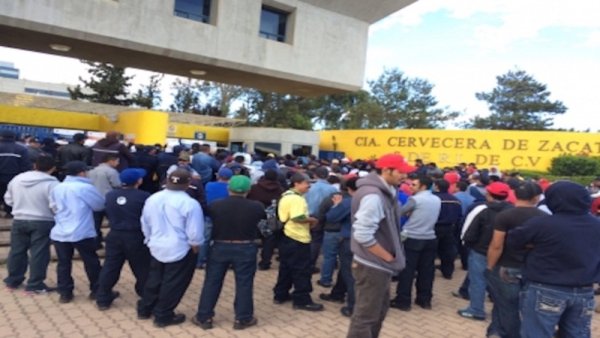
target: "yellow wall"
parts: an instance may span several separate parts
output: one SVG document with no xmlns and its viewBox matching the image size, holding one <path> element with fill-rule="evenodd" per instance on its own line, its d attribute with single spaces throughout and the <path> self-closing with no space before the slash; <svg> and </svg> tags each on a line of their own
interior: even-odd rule
<svg viewBox="0 0 600 338">
<path fill-rule="evenodd" d="M 108 126 L 113 126 L 106 117 L 98 115 L 46 109 L 23 107 L 17 107 L 5 105 L 0 105 L 0 122 L 19 125 L 27 125 L 71 129 L 79 129 L 95 131 L 100 131 L 109 130 Z"/>
<path fill-rule="evenodd" d="M 371 159 L 390 152 L 399 152 L 411 162 L 418 158 L 422 159 L 426 162 L 436 162 L 440 167 L 456 165 L 461 162 L 474 162 L 481 167 L 498 166 L 502 169 L 523 169 L 546 170 L 550 165 L 551 159 L 562 154 L 584 154 L 592 156 L 600 156 L 600 134 L 592 133 L 513 131 L 459 130 L 455 131 L 435 130 L 349 130 L 345 131 L 322 131 L 321 135 L 320 149 L 341 151 L 354 159 Z"/>
<path fill-rule="evenodd" d="M 129 111 L 119 113 L 118 120 L 114 125 L 113 129 L 124 134 L 126 139 L 131 139 L 135 141 L 135 143 L 148 145 L 158 143 L 164 143 L 167 135 L 168 119 L 168 114 L 164 112 L 145 110 L 141 111 Z"/>
</svg>

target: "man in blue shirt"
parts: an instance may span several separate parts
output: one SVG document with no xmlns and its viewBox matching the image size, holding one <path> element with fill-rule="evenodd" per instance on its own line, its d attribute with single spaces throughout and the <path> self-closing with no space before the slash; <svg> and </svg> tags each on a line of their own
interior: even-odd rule
<svg viewBox="0 0 600 338">
<path fill-rule="evenodd" d="M 94 225 L 93 212 L 103 210 L 105 200 L 87 177 L 87 164 L 81 161 L 73 161 L 66 164 L 65 171 L 67 176 L 63 182 L 59 184 L 52 190 L 50 198 L 50 206 L 54 213 L 55 224 L 50 233 L 50 237 L 53 242 L 58 259 L 57 270 L 57 286 L 60 296 L 59 303 L 68 303 L 72 301 L 73 297 L 74 282 L 71 275 L 72 269 L 72 258 L 76 248 L 83 262 L 90 285 L 90 298 L 94 300 L 98 285 L 98 279 L 101 267 L 99 259 L 96 253 L 96 231 Z"/>
<path fill-rule="evenodd" d="M 99 310 L 103 311 L 109 309 L 114 299 L 118 297 L 120 293 L 111 291 L 118 281 L 123 265 L 126 259 L 136 279 L 135 291 L 141 298 L 148 275 L 150 260 L 150 254 L 148 249 L 144 244 L 144 238 L 141 228 L 140 218 L 144 204 L 150 193 L 138 189 L 147 173 L 144 169 L 127 168 L 120 173 L 119 178 L 123 188 L 112 190 L 106 194 L 106 213 L 111 229 L 105 240 L 106 244 L 105 260 L 100 274 L 96 302 Z"/>
<path fill-rule="evenodd" d="M 151 254 L 150 271 L 144 290 L 142 298 L 138 303 L 138 319 L 149 319 L 153 313 L 155 327 L 163 327 L 183 323 L 186 318 L 184 314 L 175 314 L 174 310 L 179 303 L 190 283 L 194 273 L 197 254 L 200 246 L 203 242 L 204 217 L 200 204 L 185 192 L 191 181 L 191 176 L 188 170 L 178 168 L 168 176 L 165 190 L 156 193 L 146 200 L 141 219 L 142 229 L 145 239 L 144 243 L 148 246 Z"/>
<path fill-rule="evenodd" d="M 310 189 L 305 196 L 308 206 L 309 215 L 318 219 L 323 218 L 318 215 L 319 211 L 319 207 L 324 200 L 330 198 L 333 194 L 337 192 L 337 189 L 326 180 L 329 174 L 329 171 L 327 167 L 322 166 L 315 169 L 315 174 L 317 178 L 316 182 L 312 183 Z M 317 229 L 311 229 L 311 242 L 310 246 L 311 252 L 311 257 L 310 266 L 313 273 L 318 273 L 320 270 L 316 266 L 316 262 L 320 253 L 321 248 L 323 241 L 324 232 L 322 228 L 322 224 L 321 223 Z"/>
</svg>

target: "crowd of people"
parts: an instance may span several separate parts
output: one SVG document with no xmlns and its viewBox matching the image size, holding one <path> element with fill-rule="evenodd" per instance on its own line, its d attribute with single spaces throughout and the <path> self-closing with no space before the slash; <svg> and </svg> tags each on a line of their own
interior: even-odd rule
<svg viewBox="0 0 600 338">
<path fill-rule="evenodd" d="M 399 154 L 387 154 L 375 160 L 320 160 L 313 156 L 231 154 L 227 150 L 212 151 L 208 145 L 176 146 L 170 152 L 159 146 L 129 146 L 121 142 L 119 133 L 111 132 L 90 148 L 84 146 L 85 134 L 75 134 L 71 143 L 60 146 L 45 141 L 46 150 L 34 136 L 18 140 L 13 131 L 0 131 L 0 194 L 5 215 L 13 219 L 6 288 L 19 289 L 29 268 L 25 291 L 38 294 L 56 291 L 62 304 L 74 299 L 74 281 L 71 275 L 74 250 L 79 251 L 89 283 L 89 296 L 101 311 L 108 311 L 120 292 L 113 290 L 126 260 L 134 275 L 138 319 L 152 319 L 157 328 L 183 323 L 187 316 L 174 312 L 198 268 L 206 270 L 197 312 L 190 321 L 204 330 L 214 328 L 215 309 L 227 271 L 232 268 L 235 277 L 234 330 L 255 326 L 253 284 L 256 271 L 270 269 L 277 252 L 278 274 L 273 289 L 274 304 L 292 303 L 293 309 L 314 312 L 325 309 L 313 296 L 312 276 L 318 274 L 317 284 L 332 291 L 317 295 L 321 301 L 343 303 L 340 314 L 351 318 L 347 337 L 378 337 L 389 308 L 410 311 L 413 304 L 432 311 L 433 286 L 438 268 L 442 278 L 453 279 L 457 257 L 468 274 L 453 295 L 469 301 L 456 315 L 473 320 L 490 320 L 486 337 L 590 337 L 595 290 L 593 285 L 600 282 L 600 221 L 598 217 L 600 178 L 588 188 L 569 181 L 549 182 L 543 179 L 522 179 L 518 173 L 505 173 L 497 168 L 479 169 L 473 163 L 444 168 L 418 160 L 412 166 Z M 45 285 L 51 242 L 57 254 L 57 288 Z M 486 313 L 484 305 L 487 297 L 494 301 L 491 316 Z M 101 226 L 106 218 L 111 231 L 104 237 Z M 102 264 L 97 252 L 104 247 L 105 257 Z M 389 294 L 393 282 L 397 282 L 394 295 Z"/>
</svg>

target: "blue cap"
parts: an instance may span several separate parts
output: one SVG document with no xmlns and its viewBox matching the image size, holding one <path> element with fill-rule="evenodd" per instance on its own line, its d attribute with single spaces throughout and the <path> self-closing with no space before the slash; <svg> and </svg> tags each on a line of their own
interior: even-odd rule
<svg viewBox="0 0 600 338">
<path fill-rule="evenodd" d="M 139 168 L 127 168 L 120 173 L 119 177 L 122 184 L 123 185 L 132 185 L 136 183 L 139 179 L 145 177 L 146 175 L 146 170 Z"/>
<path fill-rule="evenodd" d="M 225 179 L 230 179 L 233 175 L 233 171 L 230 169 L 226 167 L 220 168 L 217 175 L 222 178 Z"/>
</svg>

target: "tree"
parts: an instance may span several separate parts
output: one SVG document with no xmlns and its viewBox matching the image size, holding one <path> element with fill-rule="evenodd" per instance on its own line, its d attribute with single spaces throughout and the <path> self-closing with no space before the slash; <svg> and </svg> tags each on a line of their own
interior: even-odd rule
<svg viewBox="0 0 600 338">
<path fill-rule="evenodd" d="M 132 101 L 129 97 L 128 89 L 133 76 L 125 76 L 125 69 L 108 63 L 81 61 L 89 67 L 87 71 L 90 75 L 90 79 L 86 80 L 80 77 L 79 78 L 83 85 L 77 85 L 73 88 L 67 88 L 72 100 L 84 100 L 92 102 L 105 103 L 109 104 L 126 106 L 131 105 Z M 88 95 L 83 88 L 87 88 L 92 92 Z"/>
<path fill-rule="evenodd" d="M 547 86 L 535 80 L 532 76 L 521 70 L 516 70 L 497 77 L 497 86 L 490 92 L 484 92 L 476 93 L 476 98 L 487 102 L 491 113 L 488 117 L 474 117 L 467 126 L 480 129 L 527 130 L 545 130 L 553 125 L 553 115 L 566 113 L 567 109 L 561 101 L 550 101 L 549 97 L 551 93 L 547 90 Z"/>
<path fill-rule="evenodd" d="M 149 78 L 149 83 L 137 91 L 132 100 L 134 104 L 139 106 L 144 107 L 151 109 L 160 105 L 162 101 L 161 95 L 160 84 L 164 76 L 163 74 L 154 74 Z"/>
<path fill-rule="evenodd" d="M 299 129 L 306 130 L 312 130 L 313 125 L 309 107 L 311 100 L 297 96 L 286 94 L 264 92 L 256 90 L 247 90 L 243 96 L 246 101 L 243 112 L 247 117 L 249 125 L 255 126 Z"/>
<path fill-rule="evenodd" d="M 420 129 L 439 128 L 444 126 L 444 123 L 452 120 L 458 117 L 458 113 L 449 111 L 446 109 L 436 108 L 438 102 L 431 93 L 434 86 L 426 80 L 417 78 L 409 78 L 396 68 L 389 70 L 384 70 L 383 74 L 377 79 L 369 82 L 371 92 L 375 100 L 382 108 L 384 112 L 381 128 L 391 128 Z"/>
<path fill-rule="evenodd" d="M 202 109 L 207 115 L 227 117 L 231 114 L 231 107 L 232 103 L 242 96 L 245 92 L 244 88 L 239 86 L 220 83 L 207 81 L 200 82 L 198 88 L 202 96 L 201 101 L 206 103 Z"/>
<path fill-rule="evenodd" d="M 174 112 L 199 114 L 201 111 L 200 98 L 200 94 L 198 90 L 198 81 L 188 78 L 184 81 L 178 77 L 172 84 L 172 88 L 175 92 L 173 102 L 170 106 L 170 111 Z"/>
</svg>

